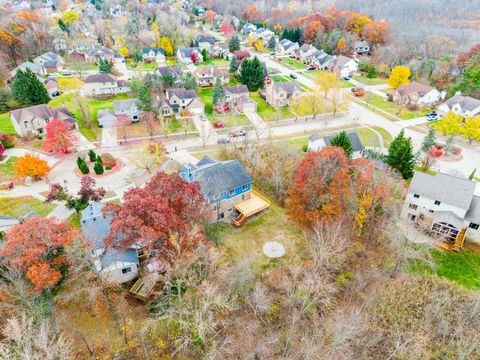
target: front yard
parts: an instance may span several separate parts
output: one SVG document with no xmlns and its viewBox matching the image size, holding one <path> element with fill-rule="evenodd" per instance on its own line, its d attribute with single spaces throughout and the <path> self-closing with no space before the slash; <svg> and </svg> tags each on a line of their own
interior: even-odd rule
<svg viewBox="0 0 480 360">
<path fill-rule="evenodd" d="M 15 217 L 19 217 L 27 215 L 31 210 L 38 215 L 44 217 L 48 215 L 52 211 L 58 206 L 54 204 L 45 203 L 38 199 L 28 196 L 23 197 L 9 198 L 0 198 L 0 215 L 7 215 Z"/>
<path fill-rule="evenodd" d="M 297 60 L 286 57 L 281 57 L 283 58 L 277 58 L 276 61 L 288 68 L 294 70 L 300 70 L 307 69 L 307 65 L 306 65 L 301 62 Z"/>
<path fill-rule="evenodd" d="M 386 84 L 386 79 L 378 78 L 357 77 L 356 77 L 353 78 L 353 79 L 363 84 L 368 86 L 375 85 Z"/>
<path fill-rule="evenodd" d="M 150 63 L 145 63 L 142 61 L 136 63 L 131 59 L 127 59 L 126 62 L 127 69 L 131 70 L 144 71 L 154 71 L 158 66 L 156 62 L 155 61 Z"/>
<path fill-rule="evenodd" d="M 250 93 L 250 97 L 258 103 L 257 112 L 258 114 L 265 122 L 276 121 L 295 117 L 295 115 L 290 111 L 288 107 L 284 107 L 279 109 L 276 109 L 266 103 L 266 101 L 262 99 L 258 93 Z"/>
<path fill-rule="evenodd" d="M 196 63 L 195 66 L 201 67 L 203 66 L 207 66 L 211 65 L 221 67 L 228 67 L 230 63 L 229 62 L 229 61 L 222 58 L 208 58 L 208 59 L 200 63 Z"/>
<path fill-rule="evenodd" d="M 4 114 L 0 114 L 0 133 L 6 133 L 10 135 L 15 135 L 16 133 L 11 120 L 10 117 L 9 113 L 2 113 Z"/>
<path fill-rule="evenodd" d="M 416 111 L 411 111 L 404 107 L 400 107 L 392 102 L 387 101 L 384 97 L 378 95 L 371 92 L 367 92 L 365 96 L 361 97 L 360 100 L 367 103 L 371 106 L 375 107 L 388 113 L 395 117 L 399 117 L 401 119 L 406 120 L 424 116 L 433 110 L 429 108 L 425 109 L 420 109 Z"/>
<path fill-rule="evenodd" d="M 168 129 L 167 135 L 177 133 L 197 131 L 193 123 L 190 119 L 186 119 L 166 118 L 165 121 L 167 121 Z M 125 132 L 127 140 L 133 138 L 146 137 L 150 136 L 150 135 L 146 127 L 140 122 L 138 123 L 134 123 L 129 125 L 125 128 Z M 119 140 L 124 140 L 124 129 L 120 127 L 117 130 L 117 136 Z M 165 132 L 160 126 L 154 131 L 153 136 L 165 134 Z"/>
<path fill-rule="evenodd" d="M 18 159 L 18 157 L 14 156 L 10 156 L 7 160 L 7 161 L 1 164 L 0 165 L 0 182 L 5 181 L 6 181 L 12 177 L 16 176 L 16 171 L 15 173 L 14 166 L 15 164 Z"/>
</svg>

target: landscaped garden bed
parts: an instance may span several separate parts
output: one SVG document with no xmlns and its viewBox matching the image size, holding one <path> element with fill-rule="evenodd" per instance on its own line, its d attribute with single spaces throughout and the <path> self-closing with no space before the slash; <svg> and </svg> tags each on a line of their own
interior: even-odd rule
<svg viewBox="0 0 480 360">
<path fill-rule="evenodd" d="M 30 196 L 22 196 L 24 197 L 6 198 L 0 198 L 0 215 L 6 216 L 19 217 L 27 215 L 31 211 L 38 215 L 43 217 L 46 216 L 58 206 L 51 203 L 45 203 L 38 199 L 34 198 Z"/>
</svg>

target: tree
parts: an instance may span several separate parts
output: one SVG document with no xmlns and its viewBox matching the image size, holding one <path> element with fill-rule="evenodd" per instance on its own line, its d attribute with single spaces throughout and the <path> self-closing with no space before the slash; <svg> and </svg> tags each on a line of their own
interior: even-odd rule
<svg viewBox="0 0 480 360">
<path fill-rule="evenodd" d="M 134 149 L 132 154 L 130 160 L 134 166 L 142 170 L 146 170 L 150 174 L 153 168 L 161 163 L 165 150 L 163 144 L 159 143 L 143 143 Z"/>
<path fill-rule="evenodd" d="M 104 242 L 108 246 L 118 239 L 122 239 L 119 246 L 127 248 L 133 244 L 140 243 L 148 249 L 155 249 L 161 257 L 167 260 L 172 260 L 180 254 L 191 249 L 204 238 L 194 226 L 205 218 L 206 204 L 197 182 L 188 182 L 184 180 L 177 174 L 167 174 L 159 172 L 142 188 L 133 188 L 126 191 L 124 195 L 124 201 L 122 205 L 107 204 L 104 212 L 112 215 L 110 226 L 110 233 Z"/>
<path fill-rule="evenodd" d="M 436 140 L 435 129 L 431 128 L 428 133 L 425 137 L 422 143 L 422 150 L 425 152 L 427 152 L 436 144 Z"/>
<path fill-rule="evenodd" d="M 386 159 L 387 164 L 391 167 L 399 172 L 404 179 L 410 179 L 413 175 L 415 162 L 416 162 L 414 153 L 413 152 L 413 147 L 411 142 L 411 138 L 406 138 L 404 133 L 404 129 L 402 129 L 399 134 L 390 144 L 388 149 L 388 153 Z"/>
<path fill-rule="evenodd" d="M 236 51 L 242 50 L 241 49 L 240 44 L 240 40 L 238 36 L 236 35 L 234 35 L 230 40 L 228 46 L 229 44 L 229 51 L 233 53 Z"/>
<path fill-rule="evenodd" d="M 58 81 L 58 85 L 60 92 L 65 93 L 63 92 L 68 92 L 70 91 L 79 89 L 83 84 L 84 83 L 80 80 L 76 78 L 72 77 L 73 78 L 60 78 Z"/>
<path fill-rule="evenodd" d="M 158 121 L 155 117 L 153 113 L 149 111 L 145 112 L 141 115 L 141 122 L 142 124 L 146 129 L 150 137 L 152 137 L 157 133 L 159 126 Z"/>
<path fill-rule="evenodd" d="M 187 90 L 196 90 L 197 88 L 197 82 L 195 76 L 189 71 L 188 71 L 184 73 L 182 77 L 182 86 Z"/>
<path fill-rule="evenodd" d="M 67 208 L 73 210 L 78 214 L 87 207 L 90 202 L 98 202 L 102 200 L 106 194 L 106 190 L 101 187 L 95 188 L 96 182 L 94 179 L 88 176 L 82 177 L 80 183 L 81 185 L 76 197 L 58 183 L 52 184 L 46 199 L 46 202 L 50 203 L 56 201 L 64 202 Z"/>
<path fill-rule="evenodd" d="M 39 179 L 47 175 L 50 170 L 50 168 L 47 161 L 41 159 L 28 153 L 23 156 L 18 158 L 17 162 L 15 164 L 14 168 L 17 174 L 17 176 L 22 177 L 28 176 L 34 179 Z"/>
<path fill-rule="evenodd" d="M 268 42 L 268 48 L 271 50 L 275 49 L 276 45 L 276 41 L 274 36 L 270 37 L 270 38 Z"/>
<path fill-rule="evenodd" d="M 315 40 L 319 31 L 323 31 L 323 26 L 321 22 L 319 21 L 313 21 L 309 23 L 308 23 L 305 29 L 304 34 L 304 39 L 305 43 L 310 44 L 312 44 Z"/>
<path fill-rule="evenodd" d="M 361 34 L 363 39 L 367 41 L 368 43 L 377 45 L 381 45 L 387 42 L 390 34 L 390 25 L 383 21 L 373 21 L 365 26 L 362 30 Z"/>
<path fill-rule="evenodd" d="M 79 20 L 80 18 L 79 14 L 76 11 L 72 10 L 68 10 L 70 11 L 66 11 L 62 16 L 61 19 L 65 25 L 69 26 L 72 24 L 73 24 Z"/>
<path fill-rule="evenodd" d="M 223 23 L 220 28 L 220 32 L 223 33 L 226 38 L 228 38 L 232 36 L 235 31 L 234 27 L 231 24 L 227 23 Z"/>
<path fill-rule="evenodd" d="M 76 105 L 80 112 L 80 114 L 83 124 L 84 124 L 89 128 L 91 128 L 92 124 L 92 118 L 93 116 L 89 102 L 87 98 L 83 96 L 77 95 L 78 96 L 74 96 L 74 101 Z"/>
<path fill-rule="evenodd" d="M 100 175 L 104 173 L 104 168 L 101 157 L 98 155 L 95 161 L 93 169 L 94 169 L 95 174 Z"/>
<path fill-rule="evenodd" d="M 347 21 L 345 27 L 347 31 L 353 32 L 359 34 L 360 34 L 363 28 L 372 22 L 371 18 L 366 15 L 357 13 L 352 13 L 350 18 Z"/>
<path fill-rule="evenodd" d="M 463 70 L 463 75 L 459 77 L 457 82 L 453 88 L 453 92 L 460 91 L 465 95 L 470 96 L 477 98 L 480 98 L 480 52 L 469 60 L 469 65 Z"/>
<path fill-rule="evenodd" d="M 260 52 L 263 51 L 264 47 L 263 40 L 261 39 L 257 39 L 259 40 L 255 41 L 254 46 L 255 49 Z"/>
<path fill-rule="evenodd" d="M 229 71 L 231 74 L 235 74 L 237 72 L 238 68 L 238 61 L 235 55 L 232 55 L 230 60 L 230 64 Z"/>
<path fill-rule="evenodd" d="M 239 63 L 243 61 L 243 59 L 248 58 L 252 57 L 251 56 L 250 52 L 247 50 L 237 50 L 239 51 L 235 51 L 234 54 L 237 59 Z"/>
<path fill-rule="evenodd" d="M 48 152 L 68 153 L 73 146 L 76 138 L 72 131 L 65 122 L 56 118 L 51 119 L 45 127 L 46 134 L 42 146 L 43 149 Z"/>
<path fill-rule="evenodd" d="M 28 67 L 25 71 L 19 70 L 17 72 L 17 77 L 11 86 L 13 98 L 21 104 L 26 106 L 30 106 L 40 104 L 45 104 L 49 102 L 50 98 L 46 89 L 37 77 Z"/>
<path fill-rule="evenodd" d="M 164 51 L 166 56 L 173 56 L 174 53 L 173 48 L 173 47 L 170 41 L 166 36 L 162 36 L 161 41 L 161 47 Z"/>
<path fill-rule="evenodd" d="M 308 153 L 297 168 L 294 180 L 294 185 L 289 191 L 289 197 L 286 201 L 287 213 L 290 218 L 298 222 L 302 227 L 309 228 L 318 222 L 324 220 L 331 220 L 341 216 L 346 206 L 346 200 L 350 193 L 350 176 L 347 158 L 344 151 L 337 147 L 325 147 L 321 151 Z"/>
<path fill-rule="evenodd" d="M 0 48 L 4 49 L 14 66 L 17 66 L 17 61 L 21 56 L 21 50 L 24 43 L 22 39 L 16 36 L 12 33 L 6 30 L 0 29 Z"/>
<path fill-rule="evenodd" d="M 208 10 L 205 14 L 205 20 L 207 23 L 211 23 L 216 15 L 216 12 L 212 10 Z"/>
<path fill-rule="evenodd" d="M 409 78 L 411 74 L 410 70 L 408 67 L 402 66 L 399 65 L 392 69 L 390 77 L 387 81 L 387 84 L 393 88 L 396 89 L 400 86 L 409 82 Z"/>
<path fill-rule="evenodd" d="M 315 82 L 319 88 L 323 90 L 325 99 L 326 99 L 334 87 L 338 86 L 339 81 L 333 73 L 325 71 L 321 71 L 317 76 Z"/>
<path fill-rule="evenodd" d="M 460 129 L 463 119 L 460 115 L 452 112 L 448 112 L 441 120 L 435 123 L 435 129 L 442 132 L 445 135 L 455 135 L 460 133 Z"/>
<path fill-rule="evenodd" d="M 13 226 L 6 234 L 2 249 L 0 253 L 3 258 L 3 263 L 11 268 L 24 274 L 27 279 L 31 281 L 37 291 L 51 288 L 55 286 L 61 279 L 65 270 L 66 265 L 63 251 L 72 241 L 75 231 L 71 229 L 66 221 L 61 222 L 54 218 L 41 218 L 38 216 L 34 216 L 27 219 L 22 223 Z"/>
<path fill-rule="evenodd" d="M 476 115 L 478 116 L 472 116 L 466 117 L 460 129 L 460 134 L 469 140 L 469 143 L 472 143 L 473 140 L 480 141 L 480 116 Z"/>
<path fill-rule="evenodd" d="M 208 60 L 208 54 L 206 49 L 204 49 L 206 48 L 202 49 L 201 54 L 203 58 L 203 62 L 204 61 Z"/>
<path fill-rule="evenodd" d="M 100 73 L 105 73 L 103 74 L 111 73 L 112 69 L 112 65 L 105 59 L 100 59 L 99 63 L 98 64 Z"/>
<path fill-rule="evenodd" d="M 85 175 L 89 173 L 89 168 L 84 158 L 80 156 L 78 156 L 77 159 L 77 166 L 81 172 L 81 173 Z"/>
<path fill-rule="evenodd" d="M 261 11 L 257 9 L 256 5 L 251 5 L 241 14 L 241 18 L 249 22 L 261 22 L 263 15 Z"/>
<path fill-rule="evenodd" d="M 93 149 L 90 149 L 87 154 L 89 158 L 90 162 L 92 162 L 92 163 L 96 161 L 97 157 L 97 155 Z"/>
<path fill-rule="evenodd" d="M 200 56 L 196 51 L 192 51 L 192 52 L 190 56 L 190 60 L 195 64 L 199 62 L 200 62 Z"/>
<path fill-rule="evenodd" d="M 312 92 L 303 94 L 299 99 L 292 99 L 291 109 L 294 111 L 297 116 L 313 115 L 316 119 L 316 115 L 326 110 L 326 102 L 323 95 L 318 87 Z"/>
<path fill-rule="evenodd" d="M 339 147 L 343 149 L 348 159 L 351 159 L 352 153 L 353 155 L 353 149 L 354 151 L 352 144 L 348 135 L 345 131 L 342 131 L 339 133 L 331 140 L 330 145 L 333 146 Z"/>
<path fill-rule="evenodd" d="M 221 79 L 217 76 L 212 92 L 212 102 L 213 106 L 222 105 L 224 104 L 225 98 L 225 92 L 222 83 Z"/>
<path fill-rule="evenodd" d="M 127 47 L 123 46 L 124 47 L 119 48 L 118 52 L 126 58 L 128 58 L 130 56 L 129 51 Z"/>
<path fill-rule="evenodd" d="M 246 59 L 242 61 L 240 73 L 240 82 L 248 87 L 249 91 L 255 91 L 263 87 L 264 83 L 264 71 L 263 66 L 256 56 L 252 59 Z"/>
</svg>

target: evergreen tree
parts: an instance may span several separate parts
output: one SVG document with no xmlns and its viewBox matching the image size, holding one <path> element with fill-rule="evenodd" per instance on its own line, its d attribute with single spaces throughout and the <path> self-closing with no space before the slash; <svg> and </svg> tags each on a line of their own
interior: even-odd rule
<svg viewBox="0 0 480 360">
<path fill-rule="evenodd" d="M 143 84 L 139 87 L 138 92 L 138 99 L 140 103 L 140 106 L 141 110 L 146 111 L 152 111 L 152 94 L 151 89 L 148 85 Z"/>
<path fill-rule="evenodd" d="M 342 131 L 336 135 L 331 141 L 330 145 L 332 146 L 341 147 L 344 151 L 346 155 L 350 160 L 353 152 L 353 148 L 352 144 L 348 135 L 345 131 Z"/>
<path fill-rule="evenodd" d="M 268 44 L 268 48 L 272 50 L 275 49 L 276 44 L 275 37 L 273 36 L 269 39 Z"/>
<path fill-rule="evenodd" d="M 207 59 L 208 61 L 208 54 L 205 48 L 201 51 L 201 52 L 203 59 L 204 63 Z"/>
<path fill-rule="evenodd" d="M 94 150 L 92 149 L 91 148 L 88 152 L 88 156 L 90 161 L 95 163 L 97 156 Z"/>
<path fill-rule="evenodd" d="M 238 36 L 236 35 L 235 35 L 230 39 L 229 44 L 229 51 L 232 52 L 232 53 L 241 49 L 240 44 L 240 40 Z"/>
<path fill-rule="evenodd" d="M 84 158 L 79 156 L 78 158 L 77 156 L 77 165 L 82 174 L 84 174 L 84 175 L 89 173 L 89 169 L 88 166 L 85 161 Z"/>
<path fill-rule="evenodd" d="M 221 105 L 224 103 L 225 97 L 225 93 L 224 89 L 222 85 L 221 79 L 217 76 L 212 92 L 212 102 L 214 106 Z"/>
<path fill-rule="evenodd" d="M 413 147 L 411 142 L 411 138 L 407 138 L 406 139 L 403 128 L 398 136 L 393 140 L 388 149 L 388 154 L 386 158 L 387 164 L 400 173 L 404 179 L 408 179 L 413 176 L 415 161 L 415 156 L 413 152 Z"/>
<path fill-rule="evenodd" d="M 94 170 L 95 174 L 99 175 L 103 174 L 104 170 L 104 169 L 100 155 L 99 157 L 98 155 L 94 165 Z"/>
<path fill-rule="evenodd" d="M 470 180 L 474 180 L 475 175 L 476 171 L 476 167 L 469 176 L 468 179 Z"/>
<path fill-rule="evenodd" d="M 100 73 L 105 73 L 103 74 L 111 73 L 112 67 L 110 63 L 105 59 L 101 59 L 98 64 Z"/>
<path fill-rule="evenodd" d="M 248 87 L 249 91 L 255 91 L 263 87 L 264 83 L 264 75 L 263 66 L 259 60 L 256 56 L 252 59 L 244 59 L 242 62 L 240 74 L 240 81 Z"/>
<path fill-rule="evenodd" d="M 428 133 L 425 137 L 422 143 L 422 150 L 426 152 L 428 152 L 434 145 L 435 147 L 436 142 L 435 129 L 431 128 Z"/>
<path fill-rule="evenodd" d="M 236 73 L 238 69 L 238 61 L 236 56 L 234 55 L 233 54 L 230 61 L 230 65 L 229 72 L 232 73 Z"/>
<path fill-rule="evenodd" d="M 20 70 L 17 71 L 17 79 L 13 82 L 11 86 L 13 98 L 22 105 L 29 106 L 40 104 L 45 104 L 49 102 L 50 98 L 46 89 L 37 77 L 29 68 L 24 71 Z"/>
<path fill-rule="evenodd" d="M 185 89 L 190 90 L 196 90 L 197 86 L 197 82 L 192 72 L 185 72 L 182 78 L 182 84 Z"/>
</svg>

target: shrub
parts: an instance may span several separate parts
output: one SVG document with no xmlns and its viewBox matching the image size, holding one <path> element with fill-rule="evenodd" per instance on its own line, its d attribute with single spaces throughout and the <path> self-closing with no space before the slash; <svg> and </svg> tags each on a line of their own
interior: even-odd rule
<svg viewBox="0 0 480 360">
<path fill-rule="evenodd" d="M 91 162 L 95 162 L 97 158 L 97 156 L 95 152 L 91 149 L 88 152 L 88 156 Z"/>
<path fill-rule="evenodd" d="M 100 156 L 98 156 L 95 162 L 94 169 L 95 173 L 98 175 L 99 175 L 103 174 L 104 170 L 103 163 L 102 165 L 102 160 Z"/>
<path fill-rule="evenodd" d="M 454 146 L 452 150 L 455 155 L 460 155 L 462 150 L 461 149 L 461 148 Z"/>
<path fill-rule="evenodd" d="M 444 145 L 439 143 L 437 143 L 436 145 L 435 143 L 435 148 L 439 149 L 443 149 L 444 147 Z"/>
<path fill-rule="evenodd" d="M 106 165 L 105 168 L 105 170 L 111 170 L 112 168 L 112 166 L 110 165 Z"/>
<path fill-rule="evenodd" d="M 443 150 L 436 147 L 434 147 L 430 149 L 428 153 L 430 154 L 430 156 L 437 158 L 443 155 Z"/>
<path fill-rule="evenodd" d="M 3 134 L 0 134 L 0 141 L 6 149 L 13 148 L 14 146 L 15 145 L 13 136 L 11 136 L 5 133 L 1 133 Z"/>
<path fill-rule="evenodd" d="M 302 149 L 301 147 L 302 152 L 306 152 L 305 153 L 308 151 L 308 144 L 306 144 L 302 145 Z"/>
<path fill-rule="evenodd" d="M 104 153 L 102 154 L 101 155 L 102 163 L 104 166 L 108 166 L 112 167 L 116 166 L 116 159 L 109 153 Z"/>
<path fill-rule="evenodd" d="M 89 169 L 87 164 L 86 163 L 85 159 L 79 156 L 78 158 L 77 156 L 77 165 L 79 169 L 82 173 L 83 174 L 87 174 L 89 173 Z"/>
<path fill-rule="evenodd" d="M 417 111 L 418 109 L 418 105 L 416 104 L 408 104 L 407 108 L 409 109 L 407 110 L 413 111 Z"/>
</svg>

